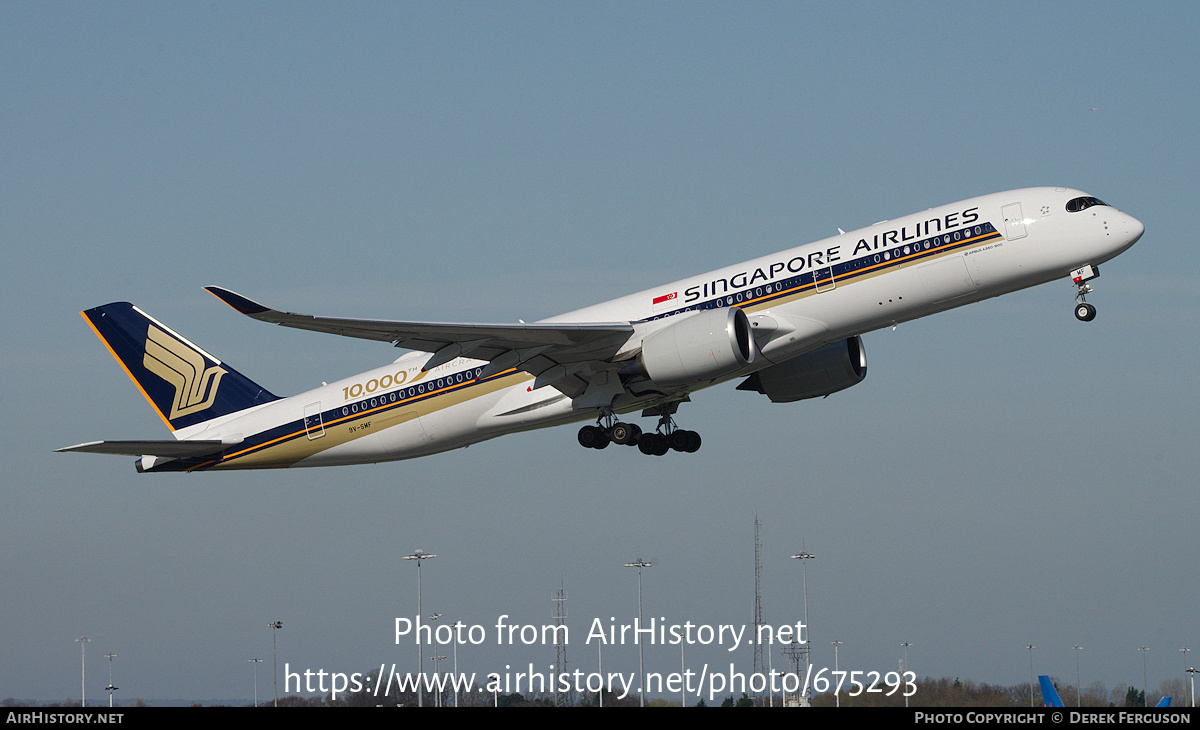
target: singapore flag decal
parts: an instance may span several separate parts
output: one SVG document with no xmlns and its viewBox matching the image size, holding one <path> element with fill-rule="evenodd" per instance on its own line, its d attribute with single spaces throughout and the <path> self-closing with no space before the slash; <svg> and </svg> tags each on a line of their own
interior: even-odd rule
<svg viewBox="0 0 1200 730">
<path fill-rule="evenodd" d="M 657 311 L 665 304 L 677 299 L 679 293 L 676 291 L 653 298 L 652 303 L 655 311 Z"/>
</svg>

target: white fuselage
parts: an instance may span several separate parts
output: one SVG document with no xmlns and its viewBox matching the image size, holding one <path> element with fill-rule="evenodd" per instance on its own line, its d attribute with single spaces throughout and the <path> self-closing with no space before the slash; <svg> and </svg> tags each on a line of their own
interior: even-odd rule
<svg viewBox="0 0 1200 730">
<path fill-rule="evenodd" d="M 1104 204 L 1069 213 L 1065 204 L 1086 194 L 1065 188 L 1029 188 L 979 197 L 895 219 L 550 318 L 546 323 L 632 322 L 635 331 L 617 359 L 636 356 L 642 338 L 696 307 L 741 307 L 751 319 L 760 356 L 752 365 L 732 375 L 673 389 L 670 398 L 782 362 L 827 343 L 1063 277 L 1078 266 L 1100 264 L 1131 246 L 1142 235 L 1142 223 Z M 535 388 L 532 375 L 512 369 L 476 381 L 484 362 L 461 357 L 423 372 L 429 353 L 409 353 L 388 365 L 313 390 L 176 432 L 177 438 L 244 440 L 207 468 L 250 468 L 346 464 L 404 459 L 456 448 L 511 432 L 592 419 L 606 409 L 622 414 L 664 401 L 662 391 L 642 395 L 623 389 L 615 370 L 593 379 L 587 393 L 571 398 L 551 385 Z"/>
</svg>

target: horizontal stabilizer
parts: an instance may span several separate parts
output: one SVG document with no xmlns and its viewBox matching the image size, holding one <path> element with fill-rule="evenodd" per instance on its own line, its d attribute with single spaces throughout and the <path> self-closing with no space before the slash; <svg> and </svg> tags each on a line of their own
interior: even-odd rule
<svg viewBox="0 0 1200 730">
<path fill-rule="evenodd" d="M 231 444 L 216 440 L 195 440 L 191 441 L 169 440 L 125 440 L 123 441 L 94 441 L 57 449 L 56 452 L 71 452 L 98 453 L 133 456 L 151 455 L 155 456 L 177 458 L 198 457 L 219 452 Z"/>
</svg>

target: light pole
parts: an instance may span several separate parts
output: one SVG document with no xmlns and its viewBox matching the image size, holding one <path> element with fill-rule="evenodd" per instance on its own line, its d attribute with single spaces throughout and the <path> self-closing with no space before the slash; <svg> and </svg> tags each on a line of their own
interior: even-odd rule
<svg viewBox="0 0 1200 730">
<path fill-rule="evenodd" d="M 1081 681 L 1079 657 L 1079 652 L 1083 647 L 1077 645 L 1070 647 L 1075 650 L 1077 657 L 1077 707 L 1081 707 Z"/>
<path fill-rule="evenodd" d="M 904 648 L 904 664 L 900 678 L 903 682 L 903 674 L 909 671 L 907 657 L 907 651 L 909 646 L 914 644 L 911 642 L 904 642 L 900 645 Z M 906 693 L 905 700 L 905 707 L 908 708 L 908 697 Z"/>
<path fill-rule="evenodd" d="M 438 654 L 437 638 L 437 621 L 443 615 L 439 613 L 433 613 L 428 618 L 431 622 L 433 626 L 432 636 L 434 641 L 434 647 L 433 645 L 434 655 L 430 657 L 433 664 L 435 681 L 438 676 L 438 663 L 446 658 Z M 441 707 L 441 690 L 439 686 L 435 699 L 434 707 Z"/>
<path fill-rule="evenodd" d="M 412 555 L 403 556 L 403 560 L 415 560 L 417 565 L 418 573 L 418 601 L 417 622 L 419 623 L 422 611 L 421 582 L 421 561 L 424 559 L 430 559 L 438 557 L 434 554 L 428 554 L 418 548 Z M 419 625 L 416 627 L 418 640 L 419 668 L 419 672 L 417 681 L 418 689 L 418 706 L 423 707 L 423 690 L 422 686 L 423 664 L 423 647 Z"/>
<path fill-rule="evenodd" d="M 1183 653 L 1184 662 L 1183 660 L 1184 670 L 1186 674 L 1186 672 L 1188 667 L 1188 663 L 1186 658 L 1187 652 L 1192 651 L 1187 647 L 1183 647 L 1178 650 Z"/>
<path fill-rule="evenodd" d="M 802 569 L 802 585 L 804 626 L 807 636 L 798 636 L 796 639 L 806 647 L 805 655 L 805 672 L 807 677 L 808 672 L 808 668 L 811 664 L 811 631 L 809 624 L 807 611 L 806 564 L 808 560 L 815 558 L 815 555 L 808 552 L 802 548 L 802 552 L 791 556 L 792 559 L 796 559 L 801 561 Z"/>
<path fill-rule="evenodd" d="M 282 628 L 283 624 L 281 620 L 267 624 L 272 629 L 273 643 L 273 675 L 274 697 L 274 707 L 278 706 L 277 670 L 277 648 L 276 631 Z"/>
<path fill-rule="evenodd" d="M 1149 647 L 1142 646 L 1137 650 L 1143 652 L 1144 674 L 1143 699 L 1144 703 L 1144 707 L 1148 707 L 1148 702 L 1147 689 L 1148 685 L 1147 678 L 1147 666 L 1146 653 L 1144 653 L 1149 651 Z"/>
<path fill-rule="evenodd" d="M 1195 675 L 1199 670 L 1193 667 L 1189 667 L 1186 671 L 1190 676 L 1191 684 L 1191 706 L 1195 708 L 1195 702 L 1194 679 Z"/>
<path fill-rule="evenodd" d="M 635 563 L 626 563 L 623 567 L 636 567 L 638 570 L 638 604 L 639 608 L 638 619 L 638 629 L 642 629 L 642 600 L 641 581 L 642 569 L 652 567 L 652 563 L 644 561 L 640 556 Z M 639 706 L 644 707 L 644 676 L 643 643 L 639 635 L 638 639 L 639 651 L 639 680 L 641 684 Z"/>
<path fill-rule="evenodd" d="M 1033 665 L 1032 658 L 1032 651 L 1035 647 L 1034 645 L 1030 644 L 1025 646 L 1029 650 L 1030 662 L 1030 680 L 1031 702 L 1031 708 L 1035 706 L 1034 703 Z"/>
<path fill-rule="evenodd" d="M 680 676 L 683 677 L 686 675 L 686 668 L 684 654 L 684 642 L 680 641 L 681 657 L 681 672 Z M 681 682 L 681 708 L 686 706 L 686 686 Z"/>
<path fill-rule="evenodd" d="M 90 641 L 86 636 L 82 636 L 74 641 L 81 644 L 81 707 L 86 707 L 86 666 L 85 662 L 86 646 Z"/>
<path fill-rule="evenodd" d="M 108 685 L 105 689 L 110 693 L 110 708 L 113 708 L 113 692 L 118 689 L 118 688 L 113 685 L 112 680 L 112 661 L 117 655 L 111 652 L 103 656 L 108 657 L 110 662 L 109 681 Z"/>
<path fill-rule="evenodd" d="M 452 626 L 455 630 L 455 639 L 453 647 L 453 671 L 456 679 L 458 675 L 457 668 L 457 655 L 458 637 L 462 627 L 467 626 L 460 620 L 456 620 Z M 454 706 L 459 708 L 458 682 L 454 682 Z"/>
<path fill-rule="evenodd" d="M 598 673 L 603 678 L 602 651 L 603 641 L 597 643 L 598 655 Z M 602 708 L 603 706 L 603 682 L 597 694 L 598 698 L 598 706 Z"/>
<path fill-rule="evenodd" d="M 257 707 L 257 664 L 262 662 L 263 660 L 259 658 L 253 658 L 246 661 L 250 662 L 254 664 L 254 707 Z"/>
<path fill-rule="evenodd" d="M 834 646 L 835 652 L 835 678 L 839 676 L 838 647 L 844 643 L 840 641 L 833 641 L 830 643 Z M 840 680 L 835 690 L 835 706 L 840 708 Z"/>
</svg>

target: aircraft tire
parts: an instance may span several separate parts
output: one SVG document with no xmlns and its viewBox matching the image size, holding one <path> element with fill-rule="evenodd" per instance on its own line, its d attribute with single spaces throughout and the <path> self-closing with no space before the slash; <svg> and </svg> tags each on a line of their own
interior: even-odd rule
<svg viewBox="0 0 1200 730">
<path fill-rule="evenodd" d="M 659 456 L 664 455 L 670 450 L 668 439 L 660 434 L 654 433 L 643 433 L 638 442 L 638 447 L 642 454 Z"/>
<path fill-rule="evenodd" d="M 1096 317 L 1096 309 L 1093 305 L 1086 303 L 1079 303 L 1075 309 L 1075 315 L 1078 320 L 1086 322 L 1091 321 Z"/>
<path fill-rule="evenodd" d="M 679 452 L 684 452 L 687 446 L 688 436 L 691 432 L 683 430 L 675 430 L 668 436 L 670 448 Z"/>
<path fill-rule="evenodd" d="M 622 445 L 633 445 L 637 444 L 640 438 L 641 434 L 640 428 L 636 425 L 619 422 L 609 430 L 609 436 L 613 442 Z"/>
<path fill-rule="evenodd" d="M 660 434 L 655 434 L 654 442 L 655 448 L 653 455 L 660 456 L 665 455 L 671 448 L 667 437 Z"/>
<path fill-rule="evenodd" d="M 655 434 L 647 433 L 643 433 L 640 437 L 638 443 L 639 452 L 648 455 L 653 455 L 655 450 L 654 439 Z"/>
<path fill-rule="evenodd" d="M 603 433 L 600 429 L 594 426 L 583 426 L 578 433 L 578 441 L 580 445 L 586 448 L 601 448 L 598 443 Z"/>
</svg>

